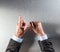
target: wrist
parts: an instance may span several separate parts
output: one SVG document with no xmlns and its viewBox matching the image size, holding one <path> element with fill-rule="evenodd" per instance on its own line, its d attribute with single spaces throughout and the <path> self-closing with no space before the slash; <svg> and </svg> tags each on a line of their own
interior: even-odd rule
<svg viewBox="0 0 60 52">
<path fill-rule="evenodd" d="M 19 38 L 21 38 L 23 36 L 16 34 L 15 36 Z"/>
<path fill-rule="evenodd" d="M 23 38 L 20 37 L 20 38 L 15 35 L 13 35 L 12 39 L 17 42 L 20 43 L 24 42 L 23 41 Z"/>
<path fill-rule="evenodd" d="M 48 38 L 47 34 L 42 35 L 44 36 L 36 36 L 36 38 L 34 39 L 42 41 L 44 40 L 47 40 Z"/>
<path fill-rule="evenodd" d="M 41 36 L 45 35 L 45 32 L 43 32 L 42 31 Z"/>
<path fill-rule="evenodd" d="M 23 33 L 19 33 L 17 34 L 14 35 L 19 38 L 23 37 Z"/>
<path fill-rule="evenodd" d="M 38 36 L 44 36 L 45 34 L 45 32 L 40 32 L 42 33 L 37 33 Z"/>
<path fill-rule="evenodd" d="M 22 30 L 18 30 L 15 35 L 17 36 L 15 37 L 19 37 L 18 38 L 23 36 L 23 31 Z"/>
</svg>

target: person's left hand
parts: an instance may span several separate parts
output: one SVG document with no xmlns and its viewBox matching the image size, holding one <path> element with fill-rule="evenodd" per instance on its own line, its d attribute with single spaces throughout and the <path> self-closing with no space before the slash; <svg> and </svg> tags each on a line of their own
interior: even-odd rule
<svg viewBox="0 0 60 52">
<path fill-rule="evenodd" d="M 30 22 L 32 29 L 36 34 L 36 35 L 41 36 L 45 35 L 45 33 L 43 29 L 42 24 L 43 23 L 39 22 L 34 21 L 36 22 L 33 21 L 31 22 Z"/>
</svg>

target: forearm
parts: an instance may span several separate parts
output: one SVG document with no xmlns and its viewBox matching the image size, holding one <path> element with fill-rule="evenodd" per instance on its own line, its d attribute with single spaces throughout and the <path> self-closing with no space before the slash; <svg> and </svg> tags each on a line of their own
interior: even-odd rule
<svg viewBox="0 0 60 52">
<path fill-rule="evenodd" d="M 53 47 L 52 42 L 48 39 L 47 35 L 43 35 L 45 36 L 40 36 L 40 39 L 38 36 L 38 42 L 42 52 L 55 52 L 54 48 Z"/>
<path fill-rule="evenodd" d="M 39 44 L 42 52 L 55 52 L 55 51 L 52 44 L 49 40 L 46 40 L 42 41 L 38 41 Z"/>
<path fill-rule="evenodd" d="M 18 52 L 20 48 L 23 41 L 23 39 L 19 38 L 14 35 L 10 40 L 10 41 L 6 50 L 6 52 Z"/>
</svg>

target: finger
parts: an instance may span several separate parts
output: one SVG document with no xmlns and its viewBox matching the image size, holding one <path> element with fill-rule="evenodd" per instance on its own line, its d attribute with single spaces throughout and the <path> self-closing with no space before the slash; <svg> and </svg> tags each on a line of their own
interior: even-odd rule
<svg viewBox="0 0 60 52">
<path fill-rule="evenodd" d="M 19 16 L 18 21 L 19 24 L 21 22 L 21 18 L 23 17 Z"/>
<path fill-rule="evenodd" d="M 24 21 L 22 17 L 20 17 L 20 22 L 23 23 Z"/>
<path fill-rule="evenodd" d="M 35 29 L 37 26 L 37 22 L 34 22 L 33 20 L 32 24 Z"/>
<path fill-rule="evenodd" d="M 34 28 L 33 22 L 30 22 L 32 28 Z"/>
<path fill-rule="evenodd" d="M 22 26 L 22 22 L 24 26 L 23 20 L 21 16 L 20 15 L 18 21 L 17 26 L 21 27 Z"/>
<path fill-rule="evenodd" d="M 25 24 L 25 23 L 22 17 L 20 15 L 19 17 L 18 23 L 20 26 L 24 26 Z"/>
<path fill-rule="evenodd" d="M 35 29 L 37 27 L 37 23 L 35 22 L 33 22 L 33 25 Z"/>
<path fill-rule="evenodd" d="M 20 21 L 21 26 L 25 26 L 26 24 L 22 17 L 21 16 Z"/>
<path fill-rule="evenodd" d="M 20 26 L 20 16 L 19 16 L 17 24 L 17 26 Z"/>
<path fill-rule="evenodd" d="M 26 25 L 21 27 L 24 28 L 25 28 L 25 29 L 30 27 L 30 24 L 24 24 Z"/>
<path fill-rule="evenodd" d="M 39 27 L 42 31 L 43 29 L 41 21 L 39 24 L 38 22 L 38 29 Z"/>
<path fill-rule="evenodd" d="M 25 28 L 24 26 L 24 31 L 28 31 L 26 30 L 30 29 L 30 24 L 26 24 Z"/>
<path fill-rule="evenodd" d="M 22 24 L 20 23 L 24 22 L 23 18 L 20 16 L 19 15 L 18 23 Z"/>
<path fill-rule="evenodd" d="M 30 26 L 32 26 L 32 22 L 30 22 Z"/>
</svg>

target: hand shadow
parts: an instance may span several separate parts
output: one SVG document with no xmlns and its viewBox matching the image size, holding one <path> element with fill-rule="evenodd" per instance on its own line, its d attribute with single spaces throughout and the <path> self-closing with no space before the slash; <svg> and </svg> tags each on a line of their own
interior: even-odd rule
<svg viewBox="0 0 60 52">
<path fill-rule="evenodd" d="M 20 50 L 20 52 L 29 52 L 29 48 L 33 45 L 35 36 L 35 34 L 30 28 L 24 35 L 24 40 L 22 46 Z"/>
<path fill-rule="evenodd" d="M 42 23 L 44 31 L 45 31 L 48 36 L 48 37 L 52 39 L 53 46 L 55 47 L 56 44 L 58 47 L 60 39 L 59 37 L 60 37 L 59 35 L 58 37 L 58 34 L 56 32 L 57 25 L 56 24 L 46 23 Z M 21 47 L 20 52 L 29 52 L 30 47 L 32 47 L 32 44 L 33 46 L 35 39 L 34 41 L 35 35 L 35 33 L 30 29 L 25 33 L 24 40 L 24 41 Z M 59 41 L 58 39 L 59 38 Z M 55 39 L 56 39 L 56 40 L 55 41 Z M 58 41 L 57 42 L 57 40 L 58 40 Z M 58 43 L 55 43 L 56 42 Z M 38 52 L 38 51 L 37 50 L 37 52 Z"/>
</svg>

